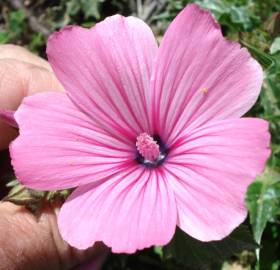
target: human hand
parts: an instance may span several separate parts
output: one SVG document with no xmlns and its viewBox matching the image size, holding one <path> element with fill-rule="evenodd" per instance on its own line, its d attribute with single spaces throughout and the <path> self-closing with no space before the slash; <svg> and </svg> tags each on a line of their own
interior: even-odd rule
<svg viewBox="0 0 280 270">
<path fill-rule="evenodd" d="M 88 250 L 84 251 L 80 251 L 73 248 L 63 241 L 58 231 L 56 219 L 56 214 L 58 208 L 55 209 L 46 207 L 38 219 L 22 207 L 13 204 L 8 202 L 0 202 L 0 270 L 35 269 L 50 269 L 54 270 L 59 269 L 71 269 L 90 259 L 90 269 L 99 269 L 108 251 L 104 245 L 99 244 Z M 12 45 L 0 45 L 0 109 L 16 110 L 24 97 L 40 91 L 63 91 L 62 87 L 55 77 L 47 61 L 44 60 L 32 54 L 23 48 Z M 16 137 L 17 131 L 0 120 L 0 150 L 7 148 L 10 141 Z M 5 184 L 0 182 L 0 189 Z"/>
</svg>

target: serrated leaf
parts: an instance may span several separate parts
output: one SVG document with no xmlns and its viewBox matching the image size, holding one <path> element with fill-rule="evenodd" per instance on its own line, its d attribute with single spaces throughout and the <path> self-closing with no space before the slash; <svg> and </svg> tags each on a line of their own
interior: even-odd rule
<svg viewBox="0 0 280 270">
<path fill-rule="evenodd" d="M 12 179 L 14 180 L 10 180 L 6 185 L 6 187 L 12 188 L 18 185 L 19 185 L 19 183 L 17 179 Z"/>
<path fill-rule="evenodd" d="M 72 193 L 72 189 L 63 190 L 55 191 L 43 191 L 35 190 L 27 188 L 19 183 L 18 180 L 12 180 L 5 186 L 11 188 L 7 196 L 2 201 L 8 201 L 18 205 L 24 206 L 28 209 L 35 214 L 39 213 L 41 209 L 45 202 L 47 202 L 50 204 L 56 203 L 58 201 L 63 201 Z"/>
<path fill-rule="evenodd" d="M 17 180 L 11 180 L 7 185 L 7 187 L 11 187 L 11 190 L 10 190 L 8 195 L 2 200 L 4 201 L 8 201 L 18 205 L 24 206 L 32 212 L 37 214 L 40 210 L 45 199 L 47 192 L 34 190 L 29 189 L 20 184 Z"/>
<path fill-rule="evenodd" d="M 52 203 L 56 201 L 57 200 L 66 200 L 67 197 L 72 193 L 73 189 L 65 189 L 67 190 L 51 191 L 47 192 L 46 199 L 48 202 Z"/>
<path fill-rule="evenodd" d="M 268 221 L 273 221 L 275 217 L 279 214 L 280 200 L 280 174 L 275 172 L 268 168 L 262 175 L 257 178 L 255 182 L 250 185 L 247 192 L 246 201 L 247 207 L 249 211 L 250 217 L 250 222 L 252 226 L 254 237 L 257 243 L 260 244 L 262 235 Z"/>
<path fill-rule="evenodd" d="M 163 252 L 164 258 L 173 258 L 180 263 L 184 264 L 185 266 L 200 270 L 207 269 L 214 263 L 222 262 L 234 254 L 242 252 L 244 250 L 254 250 L 258 247 L 255 242 L 251 234 L 246 227 L 242 225 L 231 233 L 228 237 L 220 241 L 204 242 L 199 241 L 189 236 L 181 230 L 182 229 L 177 228 L 175 235 L 171 242 L 163 248 Z"/>
</svg>

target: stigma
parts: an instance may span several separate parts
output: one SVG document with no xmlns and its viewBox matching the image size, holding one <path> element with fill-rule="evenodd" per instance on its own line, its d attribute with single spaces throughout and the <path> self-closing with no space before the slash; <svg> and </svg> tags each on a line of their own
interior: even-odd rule
<svg viewBox="0 0 280 270">
<path fill-rule="evenodd" d="M 136 147 L 140 155 L 147 161 L 153 162 L 157 160 L 159 158 L 160 154 L 160 148 L 158 143 L 153 138 L 153 137 L 146 133 L 142 133 L 137 137 L 136 142 Z"/>
</svg>

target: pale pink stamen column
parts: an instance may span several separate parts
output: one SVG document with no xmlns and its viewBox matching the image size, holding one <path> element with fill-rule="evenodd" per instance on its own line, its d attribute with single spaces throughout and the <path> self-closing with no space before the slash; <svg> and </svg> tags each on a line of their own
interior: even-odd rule
<svg viewBox="0 0 280 270">
<path fill-rule="evenodd" d="M 146 133 L 142 133 L 137 137 L 136 142 L 136 146 L 138 151 L 146 160 L 153 161 L 157 160 L 160 154 L 159 146 L 155 140 L 149 135 Z"/>
</svg>

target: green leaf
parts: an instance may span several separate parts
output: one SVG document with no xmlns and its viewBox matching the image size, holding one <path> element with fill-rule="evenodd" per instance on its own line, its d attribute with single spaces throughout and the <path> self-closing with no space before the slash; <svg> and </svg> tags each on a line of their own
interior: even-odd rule
<svg viewBox="0 0 280 270">
<path fill-rule="evenodd" d="M 268 221 L 273 221 L 279 213 L 280 201 L 280 175 L 270 169 L 267 169 L 264 174 L 258 177 L 256 181 L 249 186 L 247 193 L 246 202 L 250 215 L 250 222 L 252 226 L 254 237 L 257 243 L 260 244 L 262 235 Z"/>
<path fill-rule="evenodd" d="M 33 213 L 36 214 L 40 213 L 43 206 L 46 202 L 49 204 L 55 204 L 56 202 L 60 202 L 65 201 L 67 197 L 72 193 L 72 189 L 63 190 L 55 191 L 42 191 L 30 189 L 20 184 L 15 178 L 5 185 L 9 188 L 11 188 L 7 196 L 2 201 L 8 201 L 21 206 L 25 207 Z"/>
<path fill-rule="evenodd" d="M 213 13 L 217 20 L 221 20 L 219 19 L 225 14 L 230 14 L 230 6 L 226 3 L 222 1 L 216 0 L 209 1 L 201 0 L 196 2 L 202 6 L 202 7 L 209 10 Z"/>
<path fill-rule="evenodd" d="M 247 31 L 252 29 L 254 25 L 254 23 L 257 23 L 257 17 L 253 15 L 250 11 L 247 6 L 242 6 L 240 7 L 236 6 L 232 6 L 230 11 L 230 15 L 232 22 L 236 24 L 241 26 L 241 29 Z"/>
<path fill-rule="evenodd" d="M 280 37 L 277 37 L 273 42 L 270 48 L 270 53 L 273 54 L 274 54 L 280 51 Z"/>
<path fill-rule="evenodd" d="M 247 47 L 247 48 L 255 59 L 266 69 L 270 69 L 274 64 L 275 66 L 275 61 L 273 57 L 270 55 L 266 53 L 252 45 L 248 43 L 243 40 L 241 41 L 240 41 L 243 46 Z"/>
<path fill-rule="evenodd" d="M 214 263 L 222 262 L 234 254 L 242 252 L 244 250 L 253 250 L 258 247 L 255 242 L 252 236 L 246 227 L 247 226 L 241 226 L 233 231 L 229 236 L 224 239 L 220 241 L 204 242 L 199 241 L 189 236 L 181 230 L 177 228 L 175 235 L 171 242 L 163 248 L 163 252 L 164 258 L 173 258 L 180 263 L 183 263 L 185 266 L 200 270 L 207 269 Z"/>
<path fill-rule="evenodd" d="M 37 33 L 33 35 L 29 45 L 28 48 L 33 52 L 39 51 L 38 50 L 46 41 L 44 35 L 41 33 Z"/>
<path fill-rule="evenodd" d="M 196 2 L 213 13 L 216 18 L 222 25 L 227 26 L 233 30 L 233 32 L 240 31 L 249 31 L 253 29 L 257 25 L 260 23 L 259 17 L 254 14 L 251 9 L 249 5 L 241 5 L 235 1 L 229 1 L 231 2 L 216 0 L 198 0 L 194 2 Z"/>
<path fill-rule="evenodd" d="M 37 214 L 40 210 L 43 202 L 47 193 L 48 192 L 33 190 L 29 189 L 20 184 L 17 180 L 12 180 L 11 182 L 7 184 L 7 187 L 11 187 L 11 190 L 10 190 L 8 195 L 2 200 L 11 202 L 15 204 L 24 206 L 32 212 Z"/>
<path fill-rule="evenodd" d="M 155 252 L 158 256 L 159 255 L 160 258 L 163 258 L 163 248 L 160 246 L 155 246 L 154 249 L 154 254 Z"/>
<path fill-rule="evenodd" d="M 83 12 L 85 13 L 85 17 L 88 18 L 92 16 L 93 17 L 97 19 L 100 19 L 100 15 L 99 8 L 101 2 L 103 2 L 103 0 L 81 0 L 81 4 Z"/>
<path fill-rule="evenodd" d="M 23 30 L 24 24 L 26 19 L 26 15 L 24 11 L 22 10 L 16 10 L 18 11 L 14 11 L 9 14 L 10 18 L 9 24 L 10 30 L 13 34 L 15 36 L 20 35 L 20 34 Z"/>
<path fill-rule="evenodd" d="M 259 268 L 261 270 L 279 270 L 280 268 L 280 257 L 279 255 L 280 245 L 279 241 L 280 237 L 280 227 L 278 224 L 270 223 L 266 228 L 264 232 L 263 238 L 260 251 L 260 255 Z"/>
<path fill-rule="evenodd" d="M 0 31 L 0 44 L 9 42 L 10 38 L 10 36 L 8 32 L 6 31 Z"/>
</svg>

